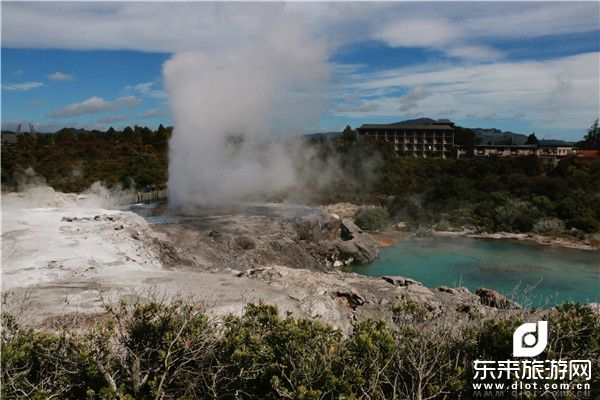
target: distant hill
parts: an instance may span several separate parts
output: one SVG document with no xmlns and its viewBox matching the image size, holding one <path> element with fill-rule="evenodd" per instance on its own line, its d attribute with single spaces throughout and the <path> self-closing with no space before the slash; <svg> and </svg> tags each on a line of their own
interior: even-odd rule
<svg viewBox="0 0 600 400">
<path fill-rule="evenodd" d="M 556 139 L 540 139 L 539 142 L 543 145 L 574 145 L 575 143 L 576 142 L 560 140 Z"/>
<path fill-rule="evenodd" d="M 509 131 L 502 131 L 498 129 L 494 128 L 470 128 L 481 141 L 481 144 L 511 144 L 520 145 L 525 143 L 527 139 L 527 135 L 516 133 Z"/>
<path fill-rule="evenodd" d="M 438 121 L 430 118 L 417 118 L 419 119 L 414 119 L 406 120 L 398 122 L 394 122 L 393 124 L 406 125 L 410 124 L 419 125 L 433 124 L 433 123 Z"/>
</svg>

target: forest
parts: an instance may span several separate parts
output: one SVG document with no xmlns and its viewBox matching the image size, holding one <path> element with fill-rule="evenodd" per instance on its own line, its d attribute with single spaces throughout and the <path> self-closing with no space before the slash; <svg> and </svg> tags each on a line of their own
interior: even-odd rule
<svg viewBox="0 0 600 400">
<path fill-rule="evenodd" d="M 73 129 L 65 128 L 53 134 L 18 135 L 17 144 L 13 146 L 6 144 L 2 144 L 2 189 L 18 190 L 25 171 L 31 167 L 37 174 L 45 179 L 47 184 L 56 190 L 64 192 L 81 192 L 88 188 L 95 182 L 102 182 L 109 187 L 120 185 L 124 188 L 134 187 L 140 190 L 147 188 L 161 189 L 166 187 L 168 178 L 168 141 L 172 133 L 172 127 L 164 128 L 161 124 L 157 130 L 153 131 L 146 127 L 127 127 L 119 132 L 110 127 L 106 132 L 96 131 L 77 131 Z"/>
</svg>

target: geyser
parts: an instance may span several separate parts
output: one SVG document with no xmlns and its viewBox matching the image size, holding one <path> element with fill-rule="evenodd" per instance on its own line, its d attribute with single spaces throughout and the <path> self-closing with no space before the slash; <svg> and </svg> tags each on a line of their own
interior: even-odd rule
<svg viewBox="0 0 600 400">
<path fill-rule="evenodd" d="M 175 129 L 170 144 L 169 183 L 169 202 L 175 207 L 246 200 L 257 196 L 279 192 L 305 183 L 304 170 L 310 168 L 299 154 L 302 150 L 281 140 L 281 134 L 297 132 L 299 127 L 306 126 L 320 115 L 322 110 L 319 93 L 328 80 L 330 70 L 325 44 L 314 39 L 294 21 L 274 18 L 251 41 L 231 51 L 189 52 L 175 54 L 162 68 L 174 117 Z"/>
</svg>

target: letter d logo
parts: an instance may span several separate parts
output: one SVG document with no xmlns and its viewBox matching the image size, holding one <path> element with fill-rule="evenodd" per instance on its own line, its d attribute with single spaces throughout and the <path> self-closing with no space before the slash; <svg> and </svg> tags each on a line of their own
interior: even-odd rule
<svg viewBox="0 0 600 400">
<path fill-rule="evenodd" d="M 527 323 L 523 324 L 516 329 L 513 335 L 513 357 L 533 357 L 539 355 L 546 348 L 548 334 L 547 321 L 539 321 L 536 323 Z M 537 339 L 535 334 L 537 330 Z"/>
</svg>

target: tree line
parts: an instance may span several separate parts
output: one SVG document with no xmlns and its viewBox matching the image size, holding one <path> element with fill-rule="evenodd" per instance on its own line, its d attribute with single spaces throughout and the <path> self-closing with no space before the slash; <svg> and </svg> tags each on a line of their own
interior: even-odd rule
<svg viewBox="0 0 600 400">
<path fill-rule="evenodd" d="M 127 127 L 120 131 L 110 128 L 106 131 L 76 131 L 67 127 L 53 134 L 19 135 L 15 146 L 2 144 L 2 185 L 4 189 L 18 190 L 21 179 L 27 169 L 31 168 L 56 190 L 66 192 L 80 192 L 88 188 L 95 182 L 99 181 L 110 187 L 119 185 L 125 188 L 135 188 L 141 190 L 145 188 L 165 188 L 168 180 L 168 141 L 171 136 L 173 128 L 160 125 L 157 130 L 153 131 L 146 127 Z"/>
<path fill-rule="evenodd" d="M 487 231 L 532 232 L 561 236 L 600 233 L 600 162 L 585 163 L 574 157 L 563 158 L 556 164 L 546 164 L 538 156 L 446 159 L 438 158 L 397 158 L 389 144 L 375 143 L 356 137 L 349 127 L 340 137 L 332 139 L 310 139 L 306 142 L 322 160 L 334 160 L 343 172 L 338 180 L 322 191 L 314 194 L 313 201 L 322 203 L 341 201 L 378 204 L 385 208 L 391 221 L 408 221 L 412 227 L 435 227 L 439 229 L 477 228 Z M 118 185 L 139 190 L 165 188 L 168 180 L 168 142 L 173 128 L 160 126 L 155 131 L 139 126 L 117 130 L 76 132 L 65 128 L 55 134 L 20 135 L 16 146 L 2 144 L 2 184 L 4 189 L 19 189 L 20 177 L 30 166 L 56 190 L 67 192 L 81 192 L 98 180 L 110 187 Z M 466 146 L 474 146 L 477 142 L 472 132 L 460 127 L 455 141 Z M 592 144 L 600 134 L 597 120 L 583 140 Z"/>
</svg>

